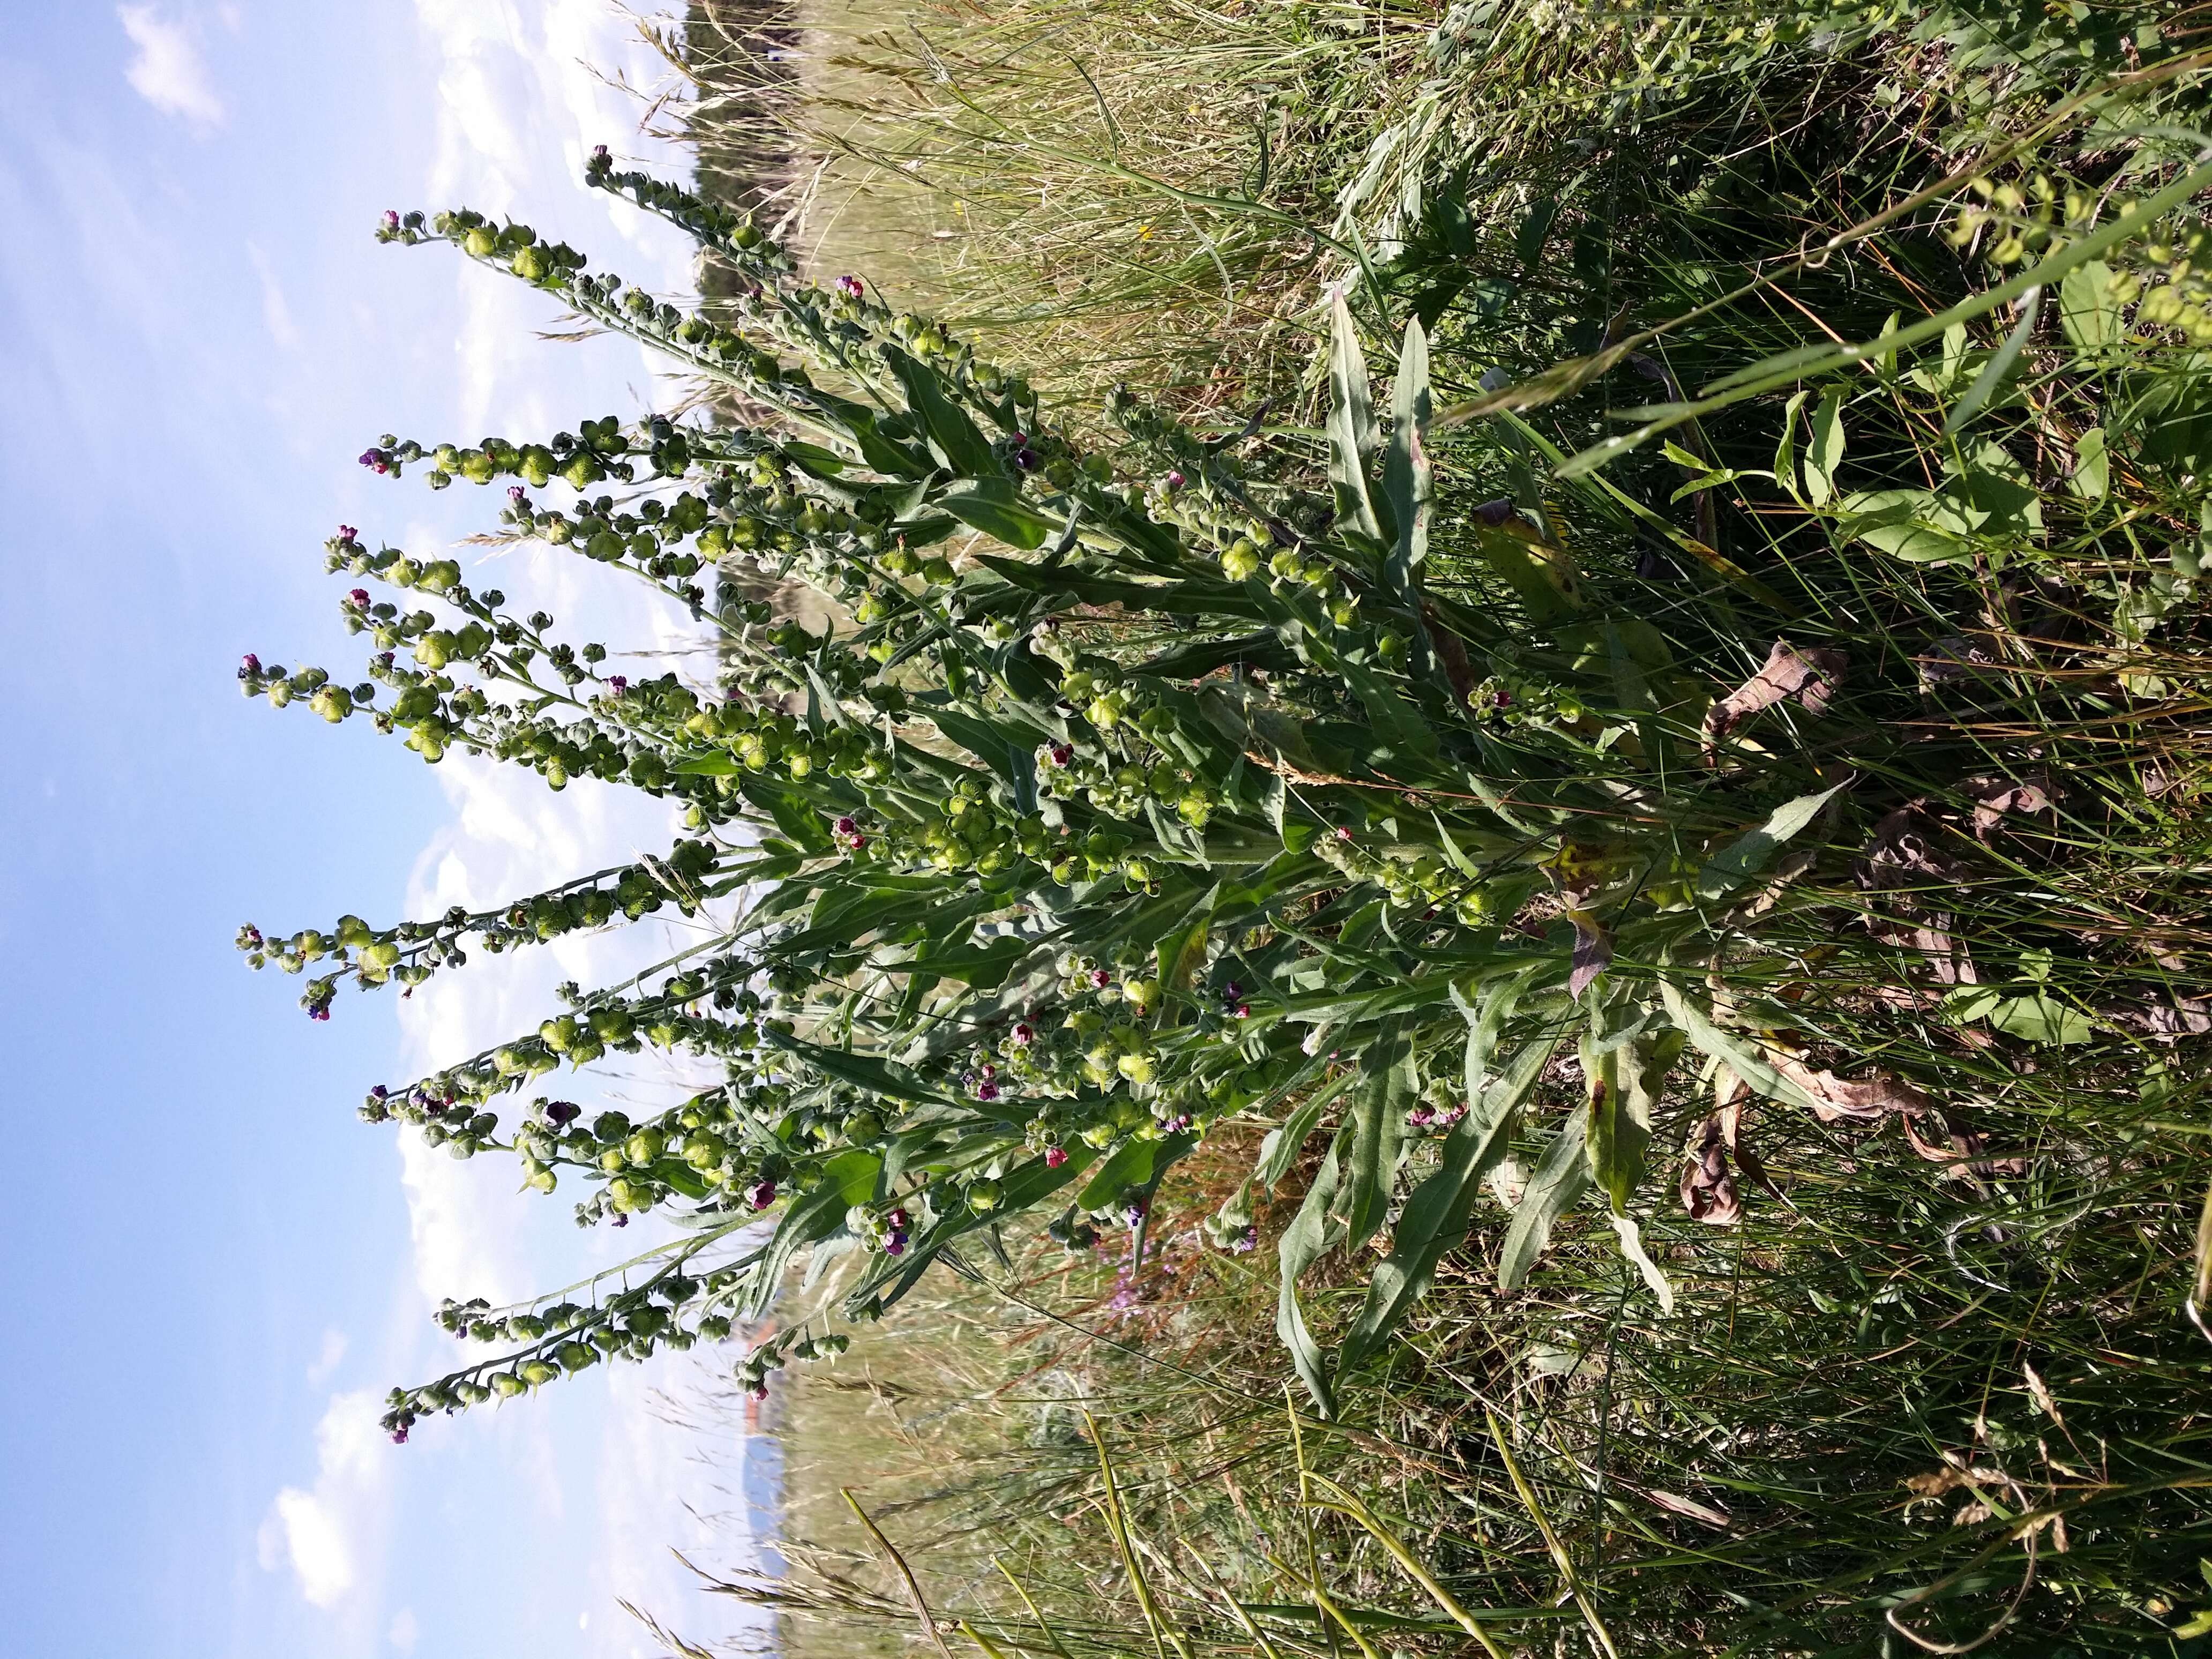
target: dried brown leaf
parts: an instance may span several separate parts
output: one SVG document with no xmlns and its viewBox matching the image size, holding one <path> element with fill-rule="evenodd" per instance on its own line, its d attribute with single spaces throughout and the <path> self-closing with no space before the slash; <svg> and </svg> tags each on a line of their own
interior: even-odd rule
<svg viewBox="0 0 2212 1659">
<path fill-rule="evenodd" d="M 1714 704 L 1705 720 L 1705 757 L 1708 765 L 1717 762 L 1719 744 L 1737 726 L 1752 715 L 1794 696 L 1810 715 L 1822 714 L 1849 664 L 1844 652 L 1822 647 L 1800 653 L 1785 640 L 1776 640 L 1765 665 L 1751 678 Z"/>
<path fill-rule="evenodd" d="M 1571 908 L 1567 914 L 1576 930 L 1569 987 L 1571 997 L 1578 1000 L 1581 994 L 1610 963 L 1615 943 L 1613 934 L 1585 913 Z"/>
<path fill-rule="evenodd" d="M 1974 801 L 1973 821 L 1976 836 L 1985 842 L 2007 813 L 2037 814 L 2054 809 L 2047 779 L 2039 777 L 2020 781 L 1980 776 L 1966 779 L 1960 787 Z"/>
</svg>

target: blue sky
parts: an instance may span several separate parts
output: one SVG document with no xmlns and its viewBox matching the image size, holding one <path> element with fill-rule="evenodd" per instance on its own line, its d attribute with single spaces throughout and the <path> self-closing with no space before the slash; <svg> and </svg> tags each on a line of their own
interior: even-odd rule
<svg viewBox="0 0 2212 1659">
<path fill-rule="evenodd" d="M 606 1262 L 614 1239 L 577 1233 L 562 1198 L 526 1200 L 503 1160 L 459 1164 L 353 1119 L 368 1083 L 400 1080 L 536 1022 L 546 988 L 650 949 L 649 940 L 563 944 L 559 956 L 487 963 L 411 1000 L 345 996 L 328 1025 L 301 1018 L 295 981 L 246 971 L 230 945 L 241 921 L 274 930 L 491 900 L 665 844 L 670 828 L 649 803 L 449 761 L 433 769 L 356 721 L 338 729 L 236 695 L 238 656 L 356 669 L 319 545 L 339 521 L 418 551 L 489 523 L 495 499 L 373 480 L 351 459 L 386 429 L 434 441 L 544 433 L 594 414 L 634 415 L 657 391 L 647 363 L 621 343 L 546 343 L 544 301 L 438 250 L 380 249 L 369 236 L 380 210 L 460 203 L 525 218 L 637 280 L 680 289 L 689 250 L 576 181 L 589 144 L 667 160 L 636 131 L 638 106 L 584 64 L 652 86 L 664 72 L 603 0 L 361 0 L 337 5 L 168 3 L 17 7 L 0 41 L 0 1028 L 10 1051 L 0 1103 L 13 1176 L 0 1216 L 0 1585 L 10 1655 L 614 1655 L 651 1650 L 615 1599 L 638 1601 L 696 1639 L 738 1632 L 738 1609 L 695 1593 L 670 1546 L 710 1566 L 748 1553 L 735 1488 L 744 1441 L 670 1427 L 652 1395 L 703 1386 L 690 1360 L 580 1379 L 524 1407 L 428 1424 L 394 1449 L 373 1427 L 383 1389 L 444 1369 L 436 1297 L 520 1294 Z M 495 580 L 620 646 L 680 646 L 682 621 L 582 571 L 517 555 Z M 650 1096 L 683 1082 L 648 1075 L 603 1086 Z"/>
</svg>

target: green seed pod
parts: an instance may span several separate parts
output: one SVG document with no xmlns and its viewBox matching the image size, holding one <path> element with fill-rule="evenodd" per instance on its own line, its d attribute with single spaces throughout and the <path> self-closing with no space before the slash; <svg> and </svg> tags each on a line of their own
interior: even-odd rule
<svg viewBox="0 0 2212 1659">
<path fill-rule="evenodd" d="M 665 1148 L 665 1136 L 659 1129 L 648 1127 L 636 1131 L 627 1140 L 624 1149 L 629 1164 L 641 1168 L 651 1165 L 659 1158 Z"/>
</svg>

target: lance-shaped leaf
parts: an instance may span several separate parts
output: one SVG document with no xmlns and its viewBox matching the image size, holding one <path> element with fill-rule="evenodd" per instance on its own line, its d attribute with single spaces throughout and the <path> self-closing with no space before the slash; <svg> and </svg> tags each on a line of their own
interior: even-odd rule
<svg viewBox="0 0 2212 1659">
<path fill-rule="evenodd" d="M 1393 599 L 1413 611 L 1418 629 L 1420 611 L 1416 599 L 1420 568 L 1425 558 L 1433 483 L 1427 448 L 1428 430 L 1432 410 L 1427 337 L 1418 317 L 1407 323 L 1392 398 L 1393 424 L 1383 466 L 1384 491 L 1395 521 L 1395 539 L 1385 567 L 1385 582 Z"/>
<path fill-rule="evenodd" d="M 968 480 L 940 497 L 936 505 L 971 527 L 1011 546 L 1030 551 L 1041 546 L 1057 527 L 1055 520 L 1025 501 L 1012 480 L 986 477 Z"/>
<path fill-rule="evenodd" d="M 1575 1203 L 1589 1184 L 1590 1176 L 1584 1149 L 1588 1115 L 1577 1110 L 1559 1130 L 1539 1161 L 1514 1212 L 1500 1255 L 1498 1279 L 1502 1291 L 1517 1290 L 1545 1248 L 1556 1221 Z"/>
<path fill-rule="evenodd" d="M 1463 1239 L 1485 1176 L 1508 1148 L 1517 1113 L 1559 1045 L 1558 1035 L 1524 1045 L 1490 1082 L 1444 1141 L 1437 1170 L 1411 1193 L 1393 1235 L 1393 1249 L 1371 1276 L 1364 1307 L 1342 1346 L 1340 1370 L 1356 1364 L 1380 1345 L 1428 1289 L 1440 1259 Z M 1474 1072 L 1479 1032 L 1469 1031 L 1468 1067 Z"/>
<path fill-rule="evenodd" d="M 1370 1048 L 1370 1069 L 1356 1100 L 1350 1121 L 1351 1140 L 1346 1153 L 1349 1188 L 1340 1208 L 1347 1230 L 1346 1248 L 1357 1250 L 1377 1232 L 1387 1215 L 1398 1171 L 1405 1155 L 1407 1113 L 1416 1092 L 1413 1057 L 1395 1029 L 1387 1029 L 1384 1036 Z"/>
<path fill-rule="evenodd" d="M 1711 902 L 1723 896 L 1763 868 L 1778 848 L 1808 825 L 1831 799 L 1851 780 L 1846 779 L 1826 790 L 1796 798 L 1774 811 L 1762 824 L 1741 836 L 1707 862 L 1696 878 L 1695 889 L 1698 898 Z"/>
<path fill-rule="evenodd" d="M 970 416 L 945 395 L 937 374 L 904 352 L 893 349 L 887 353 L 889 363 L 900 382 L 910 410 L 941 460 L 955 473 L 971 479 L 991 477 L 1000 471 L 996 456 Z"/>
<path fill-rule="evenodd" d="M 1368 369 L 1352 317 L 1340 292 L 1332 301 L 1330 356 L 1331 403 L 1326 422 L 1330 447 L 1330 479 L 1337 506 L 1337 525 L 1340 530 L 1360 533 L 1380 544 L 1386 533 L 1370 489 L 1368 468 L 1378 441 L 1368 388 Z"/>
<path fill-rule="evenodd" d="M 1305 1322 L 1297 1296 L 1297 1279 L 1341 1237 L 1341 1228 L 1330 1220 L 1329 1211 L 1338 1192 L 1340 1176 L 1339 1147 L 1351 1133 L 1346 1124 L 1324 1158 L 1297 1212 L 1279 1242 L 1279 1284 L 1276 1327 L 1278 1334 L 1291 1355 L 1295 1370 L 1324 1418 L 1336 1415 L 1323 1355 Z"/>
</svg>

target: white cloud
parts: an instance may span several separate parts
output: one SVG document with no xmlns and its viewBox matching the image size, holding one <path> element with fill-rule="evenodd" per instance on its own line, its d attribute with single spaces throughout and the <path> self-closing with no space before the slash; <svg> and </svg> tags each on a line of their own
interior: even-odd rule
<svg viewBox="0 0 2212 1659">
<path fill-rule="evenodd" d="M 272 341 L 281 348 L 289 350 L 297 349 L 304 341 L 267 254 L 258 244 L 248 243 L 246 249 L 262 289 L 264 322 Z"/>
<path fill-rule="evenodd" d="M 387 1633 L 390 1644 L 404 1655 L 412 1653 L 418 1641 L 420 1632 L 417 1620 L 411 1608 L 403 1607 L 392 1620 Z"/>
<path fill-rule="evenodd" d="M 373 1389 L 334 1395 L 317 1430 L 318 1474 L 311 1490 L 287 1487 L 277 1493 L 258 1533 L 259 1560 L 265 1571 L 290 1565 L 304 1600 L 319 1607 L 330 1608 L 345 1598 L 361 1581 L 379 1534 L 386 1494 L 379 1400 Z"/>
<path fill-rule="evenodd" d="M 311 1387 L 319 1387 L 331 1376 L 344 1357 L 348 1348 L 348 1340 L 343 1333 L 333 1327 L 325 1330 L 318 1358 L 307 1367 L 307 1378 Z"/>
<path fill-rule="evenodd" d="M 159 112 L 179 117 L 198 129 L 221 125 L 226 112 L 199 50 L 196 31 L 187 24 L 164 19 L 152 5 L 124 5 L 117 14 L 137 53 L 125 69 L 129 83 Z"/>
</svg>

